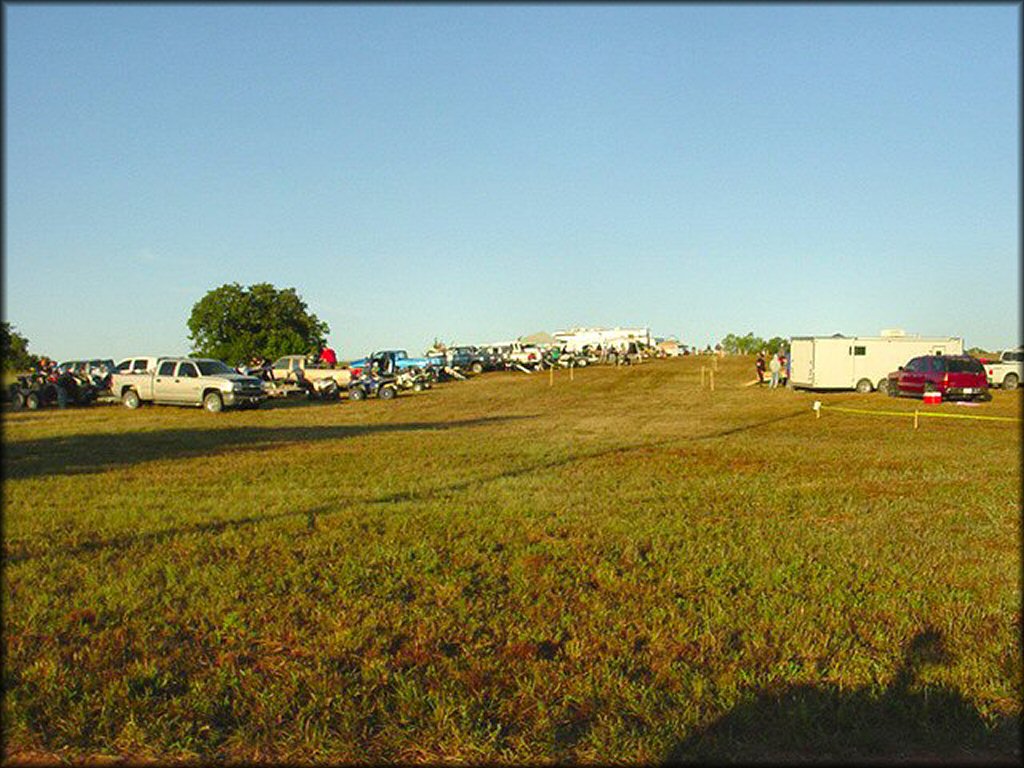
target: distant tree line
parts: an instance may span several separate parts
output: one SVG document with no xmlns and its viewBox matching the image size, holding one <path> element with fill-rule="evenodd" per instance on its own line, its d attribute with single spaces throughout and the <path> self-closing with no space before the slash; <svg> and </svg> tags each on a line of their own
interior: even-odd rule
<svg viewBox="0 0 1024 768">
<path fill-rule="evenodd" d="M 755 336 L 752 332 L 748 332 L 745 336 L 740 336 L 730 333 L 721 340 L 720 345 L 726 354 L 742 354 L 753 355 L 763 350 L 772 355 L 788 346 L 785 338 L 776 336 L 768 340 Z"/>
</svg>

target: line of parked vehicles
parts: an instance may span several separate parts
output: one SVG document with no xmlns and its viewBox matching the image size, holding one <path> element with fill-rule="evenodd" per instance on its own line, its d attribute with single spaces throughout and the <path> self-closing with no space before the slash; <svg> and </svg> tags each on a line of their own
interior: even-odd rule
<svg viewBox="0 0 1024 768">
<path fill-rule="evenodd" d="M 258 408 L 266 399 L 302 396 L 310 400 L 331 401 L 346 395 L 349 400 L 358 401 L 373 397 L 389 401 L 405 390 L 420 392 L 431 388 L 438 382 L 477 375 L 488 371 L 514 369 L 530 372 L 554 366 L 585 366 L 601 362 L 630 363 L 629 351 L 638 358 L 644 351 L 638 348 L 605 354 L 589 349 L 568 353 L 556 347 L 546 348 L 514 343 L 484 347 L 465 345 L 430 351 L 423 357 L 411 357 L 405 349 L 379 350 L 340 367 L 324 365 L 308 355 L 286 355 L 265 366 L 232 368 L 222 361 L 210 358 L 142 356 L 129 357 L 115 364 L 111 359 L 72 360 L 46 370 L 20 376 L 7 393 L 13 408 L 37 409 L 48 406 L 87 405 L 96 401 L 119 402 L 131 410 L 150 403 L 201 407 L 214 414 L 228 408 Z"/>
<path fill-rule="evenodd" d="M 208 358 L 137 356 L 116 363 L 109 359 L 74 360 L 20 377 L 6 392 L 13 409 L 88 405 L 97 401 L 118 402 L 133 410 L 147 403 L 200 406 L 213 414 L 228 408 L 257 408 L 269 398 L 303 396 L 310 400 L 329 401 L 344 397 L 357 402 L 371 397 L 390 401 L 402 391 L 422 392 L 442 381 L 465 378 L 494 370 L 521 370 L 529 373 L 552 367 L 583 367 L 595 364 L 628 364 L 656 353 L 652 348 L 637 344 L 621 347 L 572 349 L 557 345 L 543 347 L 515 342 L 481 347 L 465 345 L 430 350 L 424 357 L 410 357 L 405 349 L 379 350 L 340 367 L 324 365 L 305 355 L 286 355 L 259 369 L 232 368 L 222 361 Z M 980 360 L 969 355 L 933 353 L 916 356 L 881 380 L 875 388 L 892 396 L 919 396 L 937 393 L 943 399 L 990 399 L 989 387 L 1018 388 L 1024 368 L 1024 349 L 1003 351 L 997 360 Z M 823 372 L 825 357 L 812 346 L 812 359 Z M 860 349 L 855 338 L 849 346 L 849 358 L 856 360 Z M 789 379 L 795 387 L 804 388 L 811 382 Z M 839 338 L 830 338 L 829 345 L 838 347 Z M 818 389 L 824 381 L 810 385 Z"/>
</svg>

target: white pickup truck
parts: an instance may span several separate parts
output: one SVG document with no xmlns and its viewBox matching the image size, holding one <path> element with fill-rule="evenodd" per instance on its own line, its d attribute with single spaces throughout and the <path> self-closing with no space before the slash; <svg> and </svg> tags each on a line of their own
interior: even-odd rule
<svg viewBox="0 0 1024 768">
<path fill-rule="evenodd" d="M 988 380 L 990 386 L 998 386 L 1005 390 L 1015 390 L 1020 385 L 1021 379 L 1024 374 L 1024 349 L 1020 348 L 1014 350 L 1008 350 L 1001 352 L 999 360 L 995 362 L 985 362 L 984 366 Z"/>
<path fill-rule="evenodd" d="M 227 407 L 257 408 L 267 396 L 259 379 L 237 373 L 220 360 L 197 358 L 158 358 L 154 369 L 147 372 L 115 374 L 112 378 L 112 392 L 126 407 L 134 409 L 145 403 L 199 406 L 210 412 L 216 413 Z"/>
</svg>

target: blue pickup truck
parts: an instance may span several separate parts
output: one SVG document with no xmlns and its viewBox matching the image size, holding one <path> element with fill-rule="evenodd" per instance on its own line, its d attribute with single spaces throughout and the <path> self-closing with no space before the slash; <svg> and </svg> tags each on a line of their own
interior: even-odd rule
<svg viewBox="0 0 1024 768">
<path fill-rule="evenodd" d="M 406 350 L 383 350 L 374 352 L 364 358 L 349 362 L 348 367 L 354 376 L 358 376 L 361 370 L 376 363 L 382 371 L 396 373 L 410 369 L 417 368 L 427 371 L 439 371 L 443 369 L 446 363 L 443 356 L 432 356 L 420 358 L 410 358 Z"/>
</svg>

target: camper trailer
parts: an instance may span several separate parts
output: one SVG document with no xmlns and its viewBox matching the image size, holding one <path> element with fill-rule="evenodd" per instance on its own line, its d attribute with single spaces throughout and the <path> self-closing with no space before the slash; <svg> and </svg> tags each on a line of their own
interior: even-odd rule
<svg viewBox="0 0 1024 768">
<path fill-rule="evenodd" d="M 789 384 L 795 388 L 818 389 L 854 389 L 865 394 L 876 389 L 885 392 L 888 387 L 887 375 L 915 356 L 934 354 L 952 355 L 963 354 L 963 339 L 956 337 L 924 337 L 906 334 L 899 330 L 887 330 L 877 337 L 819 336 L 803 336 L 790 338 L 789 373 Z"/>
<path fill-rule="evenodd" d="M 553 334 L 568 352 L 577 352 L 586 347 L 595 347 L 599 345 L 603 348 L 610 349 L 625 350 L 631 341 L 642 347 L 653 347 L 653 342 L 649 328 L 617 328 L 575 328 L 565 331 L 560 331 Z"/>
</svg>

